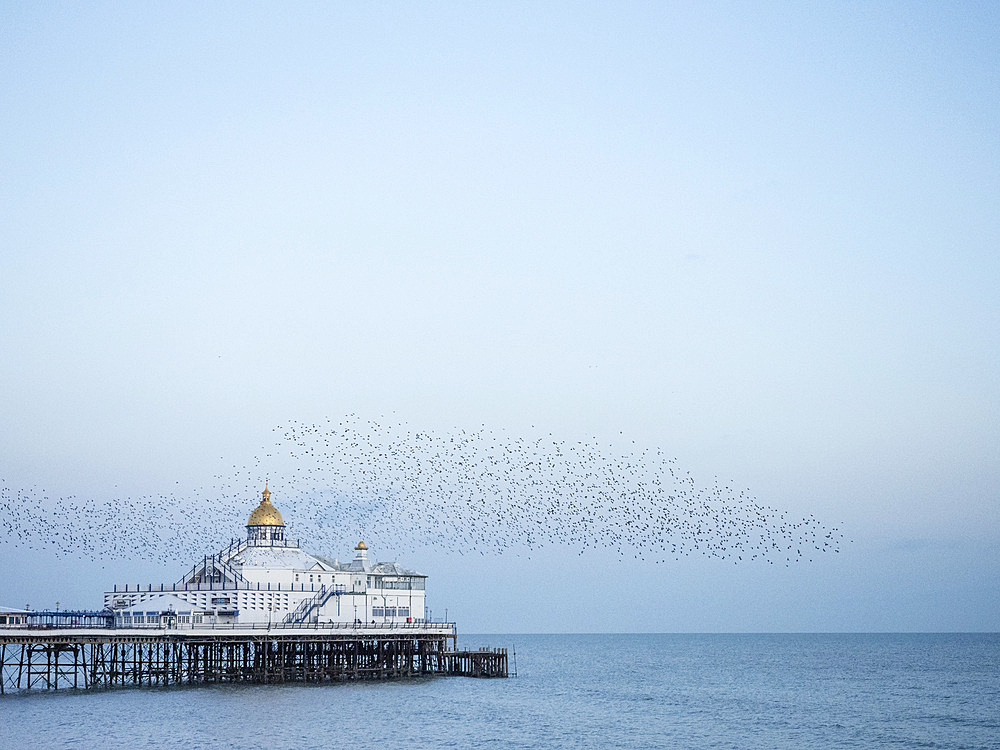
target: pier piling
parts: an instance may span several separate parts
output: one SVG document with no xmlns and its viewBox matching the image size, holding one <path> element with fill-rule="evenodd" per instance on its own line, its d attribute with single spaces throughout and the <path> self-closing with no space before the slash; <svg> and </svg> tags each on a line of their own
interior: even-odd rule
<svg viewBox="0 0 1000 750">
<path fill-rule="evenodd" d="M 8 629 L 0 634 L 0 695 L 16 690 L 72 688 L 77 689 L 175 685 L 180 684 L 320 682 L 399 679 L 426 676 L 508 677 L 506 648 L 462 652 L 455 649 L 455 635 L 403 633 L 339 634 L 328 632 L 263 633 L 197 632 L 124 633 L 112 631 L 36 631 L 19 633 Z"/>
</svg>

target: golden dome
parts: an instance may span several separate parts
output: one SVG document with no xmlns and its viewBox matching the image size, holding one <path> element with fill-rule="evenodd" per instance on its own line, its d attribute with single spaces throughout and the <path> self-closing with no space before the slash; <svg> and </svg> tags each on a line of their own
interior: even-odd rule
<svg viewBox="0 0 1000 750">
<path fill-rule="evenodd" d="M 248 521 L 248 526 L 283 526 L 284 524 L 282 516 L 276 508 L 270 502 L 270 492 L 266 484 L 262 495 L 263 499 L 258 506 L 251 514 Z"/>
<path fill-rule="evenodd" d="M 363 541 L 359 541 L 359 542 L 355 549 L 358 550 L 367 550 L 367 547 Z"/>
</svg>

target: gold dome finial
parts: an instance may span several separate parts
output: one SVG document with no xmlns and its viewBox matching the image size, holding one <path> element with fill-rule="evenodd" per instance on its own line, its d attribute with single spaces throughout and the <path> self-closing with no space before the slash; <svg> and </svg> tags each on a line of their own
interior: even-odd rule
<svg viewBox="0 0 1000 750">
<path fill-rule="evenodd" d="M 355 549 L 358 550 L 367 550 L 367 547 L 363 541 L 359 541 L 359 542 Z"/>
<path fill-rule="evenodd" d="M 271 494 L 266 483 L 262 495 L 263 498 L 258 506 L 251 514 L 248 521 L 248 526 L 284 526 L 283 518 L 280 513 L 271 503 L 270 498 Z"/>
</svg>

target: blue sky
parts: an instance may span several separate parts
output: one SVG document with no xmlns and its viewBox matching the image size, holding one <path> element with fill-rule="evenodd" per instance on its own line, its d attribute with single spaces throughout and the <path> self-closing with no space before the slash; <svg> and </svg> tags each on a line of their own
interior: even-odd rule
<svg viewBox="0 0 1000 750">
<path fill-rule="evenodd" d="M 249 5 L 1 4 L 0 24 L 0 477 L 8 487 L 42 487 L 54 496 L 182 491 L 250 461 L 278 424 L 358 412 L 436 431 L 486 423 L 514 434 L 542 428 L 568 440 L 623 436 L 663 449 L 698 477 L 730 480 L 773 505 L 839 525 L 855 541 L 837 557 L 781 571 L 700 561 L 654 566 L 553 548 L 523 560 L 457 558 L 442 550 L 409 561 L 439 582 L 430 595 L 475 630 L 875 630 L 1000 629 L 1000 303 L 1000 182 L 1000 20 L 993 4 L 602 4 Z M 7 546 L 0 557 L 13 576 L 0 590 L 0 602 L 94 599 L 121 567 L 138 580 L 174 580 L 184 565 L 152 570 L 140 560 L 60 574 L 67 561 Z"/>
</svg>

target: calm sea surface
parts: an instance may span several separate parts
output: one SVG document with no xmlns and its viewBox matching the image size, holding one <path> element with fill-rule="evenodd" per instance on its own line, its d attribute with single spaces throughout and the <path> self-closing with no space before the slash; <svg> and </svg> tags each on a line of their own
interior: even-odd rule
<svg viewBox="0 0 1000 750">
<path fill-rule="evenodd" d="M 836 748 L 1000 748 L 1000 634 L 890 634 L 656 635 L 522 635 L 460 636 L 460 647 L 516 646 L 518 677 L 507 680 L 442 678 L 393 683 L 182 688 L 21 694 L 0 699 L 0 748 L 209 748 L 517 747 Z"/>
</svg>

